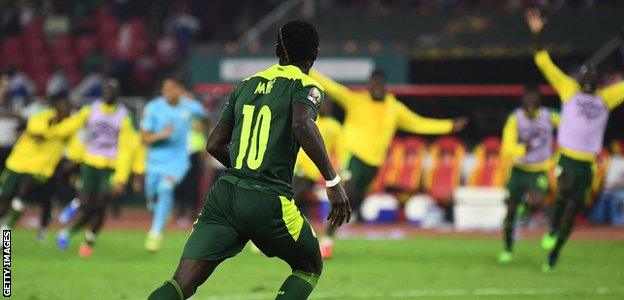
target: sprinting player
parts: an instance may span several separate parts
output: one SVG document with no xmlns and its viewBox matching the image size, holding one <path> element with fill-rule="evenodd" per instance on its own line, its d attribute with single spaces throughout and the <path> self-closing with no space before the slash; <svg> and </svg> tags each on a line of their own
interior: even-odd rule
<svg viewBox="0 0 624 300">
<path fill-rule="evenodd" d="M 83 227 L 88 226 L 85 235 L 85 240 L 79 249 L 79 256 L 86 257 L 92 255 L 97 236 L 104 222 L 107 205 L 113 197 L 121 197 L 130 174 L 131 160 L 134 145 L 133 139 L 136 135 L 128 109 L 118 100 L 119 94 L 119 82 L 114 79 L 106 79 L 103 88 L 103 99 L 84 107 L 72 117 L 78 126 L 84 127 L 84 151 L 82 151 L 78 189 L 78 197 L 80 201 L 81 216 L 72 226 L 62 229 L 57 236 L 57 247 L 65 250 L 69 244 L 69 238 Z M 75 206 L 70 203 L 70 208 Z"/>
<path fill-rule="evenodd" d="M 150 101 L 144 109 L 143 118 L 140 125 L 142 142 L 148 147 L 145 180 L 145 191 L 149 209 L 152 210 L 153 218 L 152 225 L 145 242 L 145 248 L 149 251 L 154 252 L 159 250 L 162 242 L 162 234 L 166 226 L 169 215 L 173 209 L 174 201 L 174 190 L 184 177 L 190 166 L 188 147 L 188 136 L 192 126 L 193 119 L 205 120 L 205 115 L 202 105 L 198 102 L 183 97 L 184 87 L 179 79 L 171 77 L 164 79 L 162 86 L 162 96 Z"/>
<path fill-rule="evenodd" d="M 32 194 L 36 188 L 38 196 L 51 197 L 50 186 L 45 184 L 53 175 L 57 166 L 61 159 L 68 140 L 79 128 L 68 116 L 70 112 L 70 104 L 64 95 L 58 95 L 51 98 L 52 107 L 33 114 L 28 120 L 26 128 L 17 141 L 7 159 L 5 169 L 0 177 L 1 190 L 0 195 L 0 217 L 4 217 L 10 209 L 10 214 L 4 226 L 12 228 L 21 215 L 25 207 L 23 200 Z M 41 201 L 50 199 L 38 199 Z"/>
<path fill-rule="evenodd" d="M 142 194 L 142 189 L 143 185 L 145 168 L 146 148 L 141 141 L 140 135 L 135 132 L 134 136 L 132 140 L 131 170 L 133 175 L 132 184 L 132 192 Z M 67 168 L 71 169 L 71 173 L 79 174 L 79 165 L 81 164 L 85 149 L 84 145 L 81 141 L 86 133 L 82 130 L 71 139 L 67 147 L 66 155 L 67 161 Z M 61 225 L 66 225 L 78 214 L 82 201 L 76 196 L 77 192 L 65 192 L 65 194 L 74 195 L 69 197 L 65 196 L 65 199 L 72 199 L 62 210 L 59 214 L 58 220 Z M 122 198 L 117 198 L 113 197 L 112 200 L 114 200 L 112 210 L 113 217 L 115 217 L 116 209 L 118 214 Z M 71 187 L 74 188 L 75 184 Z"/>
<path fill-rule="evenodd" d="M 595 66 L 588 65 L 581 67 L 581 76 L 578 81 L 565 74 L 553 63 L 548 53 L 544 48 L 541 39 L 541 33 L 547 21 L 542 17 L 538 9 L 529 9 L 526 14 L 526 20 L 529 28 L 534 37 L 536 46 L 535 63 L 546 79 L 556 90 L 562 103 L 561 118 L 557 139 L 561 155 L 557 166 L 558 184 L 558 195 L 555 205 L 550 232 L 545 235 L 542 241 L 542 246 L 546 249 L 551 251 L 546 262 L 543 266 L 543 271 L 547 272 L 552 271 L 558 261 L 559 255 L 573 228 L 575 215 L 590 189 L 593 175 L 592 167 L 601 149 L 610 111 L 614 109 L 624 101 L 624 81 L 604 88 L 597 88 L 598 78 Z"/>
<path fill-rule="evenodd" d="M 509 115 L 503 130 L 503 136 L 502 155 L 505 160 L 513 162 L 507 184 L 508 196 L 506 200 L 507 212 L 504 222 L 504 251 L 500 253 L 498 259 L 500 263 L 509 263 L 514 260 L 513 249 L 513 234 L 516 215 L 519 204 L 524 203 L 525 198 L 531 199 L 530 203 L 539 203 L 545 195 L 548 189 L 547 171 L 551 169 L 553 154 L 552 146 L 553 142 L 553 130 L 559 125 L 559 114 L 555 111 L 541 105 L 539 90 L 528 87 L 521 99 L 521 107 L 517 108 Z"/>
<path fill-rule="evenodd" d="M 309 217 L 308 212 L 309 203 L 315 198 L 310 196 L 313 194 L 313 189 L 316 184 L 322 181 L 322 177 L 314 163 L 306 154 L 304 151 L 300 150 L 298 154 L 295 166 L 295 175 L 293 180 L 294 198 L 298 206 L 303 214 Z M 333 156 L 335 162 L 339 162 L 339 144 L 341 136 L 341 131 L 342 127 L 340 123 L 331 116 L 331 102 L 324 101 L 320 108 L 316 122 L 317 126 L 325 144 L 327 153 L 332 157 Z M 334 166 L 338 165 L 334 163 Z"/>
<path fill-rule="evenodd" d="M 345 185 L 346 192 L 353 203 L 354 209 L 357 213 L 363 199 L 386 156 L 391 141 L 398 129 L 417 134 L 446 134 L 462 130 L 467 125 L 467 118 L 449 119 L 433 119 L 423 117 L 411 111 L 392 94 L 387 91 L 386 83 L 387 77 L 384 71 L 378 70 L 372 71 L 367 90 L 359 91 L 352 91 L 312 69 L 309 75 L 326 88 L 326 92 L 345 110 L 345 118 L 343 128 L 344 145 L 345 151 L 351 156 L 347 164 L 347 172 L 350 176 Z M 335 227 L 329 224 L 326 234 L 321 243 L 321 251 L 324 258 L 330 258 L 332 254 Z"/>
<path fill-rule="evenodd" d="M 318 51 L 318 36 L 314 27 L 305 21 L 291 21 L 279 28 L 276 49 L 279 63 L 240 82 L 235 89 L 221 113 L 219 121 L 209 137 L 207 150 L 227 168 L 213 186 L 202 211 L 188 239 L 173 279 L 168 280 L 150 295 L 148 299 L 185 299 L 190 297 L 222 261 L 239 253 L 250 239 L 268 256 L 276 256 L 288 263 L 292 269 L 292 273 L 279 289 L 276 299 L 307 299 L 318 281 L 322 268 L 319 245 L 314 232 L 307 220 L 298 210 L 292 198 L 293 194 L 291 184 L 296 156 L 301 145 L 326 180 L 327 190 L 331 205 L 329 217 L 332 225 L 337 226 L 349 220 L 350 212 L 349 202 L 340 184 L 340 178 L 333 169 L 317 127 L 314 122 L 319 107 L 323 99 L 322 86 L 306 75 L 316 58 Z"/>
<path fill-rule="evenodd" d="M 72 172 L 78 177 L 80 173 L 80 166 L 85 151 L 85 147 L 82 141 L 87 138 L 83 137 L 87 134 L 83 128 L 71 138 L 67 146 L 65 157 L 67 160 L 67 164 L 66 168 Z M 77 184 L 80 180 L 76 180 L 73 185 L 74 192 L 72 199 L 61 211 L 58 216 L 58 220 L 61 225 L 66 225 L 78 214 L 81 201 L 79 197 L 78 198 Z"/>
</svg>

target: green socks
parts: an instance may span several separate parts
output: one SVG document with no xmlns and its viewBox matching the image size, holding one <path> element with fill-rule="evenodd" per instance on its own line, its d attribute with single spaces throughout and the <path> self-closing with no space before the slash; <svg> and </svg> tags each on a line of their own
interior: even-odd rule
<svg viewBox="0 0 624 300">
<path fill-rule="evenodd" d="M 160 287 L 155 290 L 149 295 L 148 300 L 177 300 L 184 299 L 181 289 L 178 284 L 174 279 L 169 279 L 163 283 Z"/>
<path fill-rule="evenodd" d="M 505 219 L 504 224 L 504 238 L 505 248 L 504 246 L 505 251 L 510 251 L 511 253 L 514 240 L 513 239 L 513 232 L 514 228 L 513 224 L 514 220 L 511 220 Z"/>
<path fill-rule="evenodd" d="M 275 299 L 290 300 L 296 300 L 307 299 L 318 282 L 319 276 L 318 274 L 308 273 L 302 271 L 296 270 L 285 280 L 280 289 Z"/>
<path fill-rule="evenodd" d="M 7 219 L 6 226 L 11 229 L 13 229 L 17 220 L 21 217 L 22 213 L 23 212 L 12 209 L 9 214 L 8 218 Z"/>
<path fill-rule="evenodd" d="M 280 288 L 276 299 L 287 300 L 300 300 L 307 299 L 313 290 L 317 283 L 319 278 L 319 274 L 307 273 L 302 271 L 296 270 L 286 279 Z M 148 300 L 183 300 L 184 298 L 181 288 L 173 278 L 166 281 L 149 295 Z"/>
</svg>

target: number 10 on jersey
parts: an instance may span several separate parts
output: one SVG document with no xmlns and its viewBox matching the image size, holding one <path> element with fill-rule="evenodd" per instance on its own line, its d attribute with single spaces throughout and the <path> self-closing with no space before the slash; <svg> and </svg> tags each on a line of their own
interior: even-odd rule
<svg viewBox="0 0 624 300">
<path fill-rule="evenodd" d="M 267 106 L 262 106 L 258 112 L 253 130 L 251 133 L 252 122 L 254 118 L 255 106 L 251 105 L 244 105 L 242 111 L 243 121 L 239 146 L 239 151 L 236 160 L 235 168 L 240 170 L 243 166 L 243 162 L 248 148 L 250 149 L 246 160 L 248 168 L 254 170 L 259 168 L 262 163 L 266 150 L 271 122 L 271 109 Z"/>
</svg>

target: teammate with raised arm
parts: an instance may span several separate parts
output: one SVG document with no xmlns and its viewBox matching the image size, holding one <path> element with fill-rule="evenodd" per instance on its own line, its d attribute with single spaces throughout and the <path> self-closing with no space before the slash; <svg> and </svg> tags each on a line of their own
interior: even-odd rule
<svg viewBox="0 0 624 300">
<path fill-rule="evenodd" d="M 456 119 L 436 119 L 423 117 L 413 112 L 391 93 L 387 91 L 387 74 L 381 70 L 375 70 L 371 74 L 367 90 L 353 91 L 312 69 L 309 75 L 324 86 L 328 95 L 334 99 L 345 111 L 345 118 L 342 132 L 344 149 L 350 156 L 347 163 L 346 170 L 347 175 L 345 187 L 349 198 L 352 202 L 355 211 L 357 211 L 378 171 L 386 157 L 391 141 L 397 130 L 420 134 L 447 134 L 463 130 L 469 120 L 465 117 Z M 336 227 L 330 224 L 327 228 L 326 234 L 321 241 L 321 251 L 324 259 L 331 258 L 333 250 L 333 238 Z"/>
<path fill-rule="evenodd" d="M 535 41 L 536 50 L 535 55 L 535 63 L 549 83 L 554 87 L 562 103 L 560 124 L 558 132 L 557 140 L 561 154 L 556 171 L 558 182 L 558 194 L 553 215 L 550 232 L 545 235 L 542 241 L 543 248 L 551 251 L 543 268 L 544 273 L 551 271 L 558 262 L 559 255 L 573 228 L 575 215 L 590 190 L 593 174 L 592 167 L 601 149 L 610 111 L 614 109 L 624 101 L 624 81 L 604 88 L 597 88 L 598 78 L 595 66 L 591 65 L 584 65 L 581 69 L 581 75 L 578 81 L 567 75 L 556 66 L 543 46 L 541 38 L 542 30 L 547 22 L 538 9 L 531 9 L 526 12 L 526 21 Z"/>
<path fill-rule="evenodd" d="M 295 160 L 300 146 L 307 153 L 324 177 L 331 206 L 328 218 L 334 227 L 349 221 L 351 211 L 346 194 L 340 184 L 340 178 L 333 169 L 317 127 L 314 122 L 323 98 L 323 87 L 307 75 L 317 57 L 319 39 L 315 28 L 305 21 L 290 21 L 278 29 L 276 54 L 280 62 L 238 83 L 221 113 L 218 123 L 209 136 L 207 150 L 227 168 L 213 186 L 183 250 L 182 257 L 173 277 L 151 293 L 149 299 L 178 299 L 190 297 L 222 261 L 238 254 L 250 239 L 266 256 L 276 256 L 288 263 L 292 270 L 277 293 L 277 299 L 307 299 L 317 282 L 322 270 L 322 261 L 315 232 L 292 200 L 293 192 L 291 185 Z"/>
</svg>

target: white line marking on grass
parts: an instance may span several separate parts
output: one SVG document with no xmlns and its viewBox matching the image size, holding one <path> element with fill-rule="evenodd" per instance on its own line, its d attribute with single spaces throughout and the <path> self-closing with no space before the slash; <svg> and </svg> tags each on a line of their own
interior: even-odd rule
<svg viewBox="0 0 624 300">
<path fill-rule="evenodd" d="M 468 289 L 428 290 L 411 290 L 390 292 L 352 293 L 313 293 L 311 299 L 409 299 L 437 297 L 494 296 L 502 297 L 511 296 L 561 295 L 611 295 L 624 294 L 624 288 L 597 287 L 584 289 L 576 288 L 490 288 Z M 276 293 L 264 293 L 257 293 L 232 294 L 206 297 L 201 299 L 212 300 L 244 300 L 273 299 Z M 194 300 L 199 300 L 201 298 L 193 297 Z"/>
</svg>

